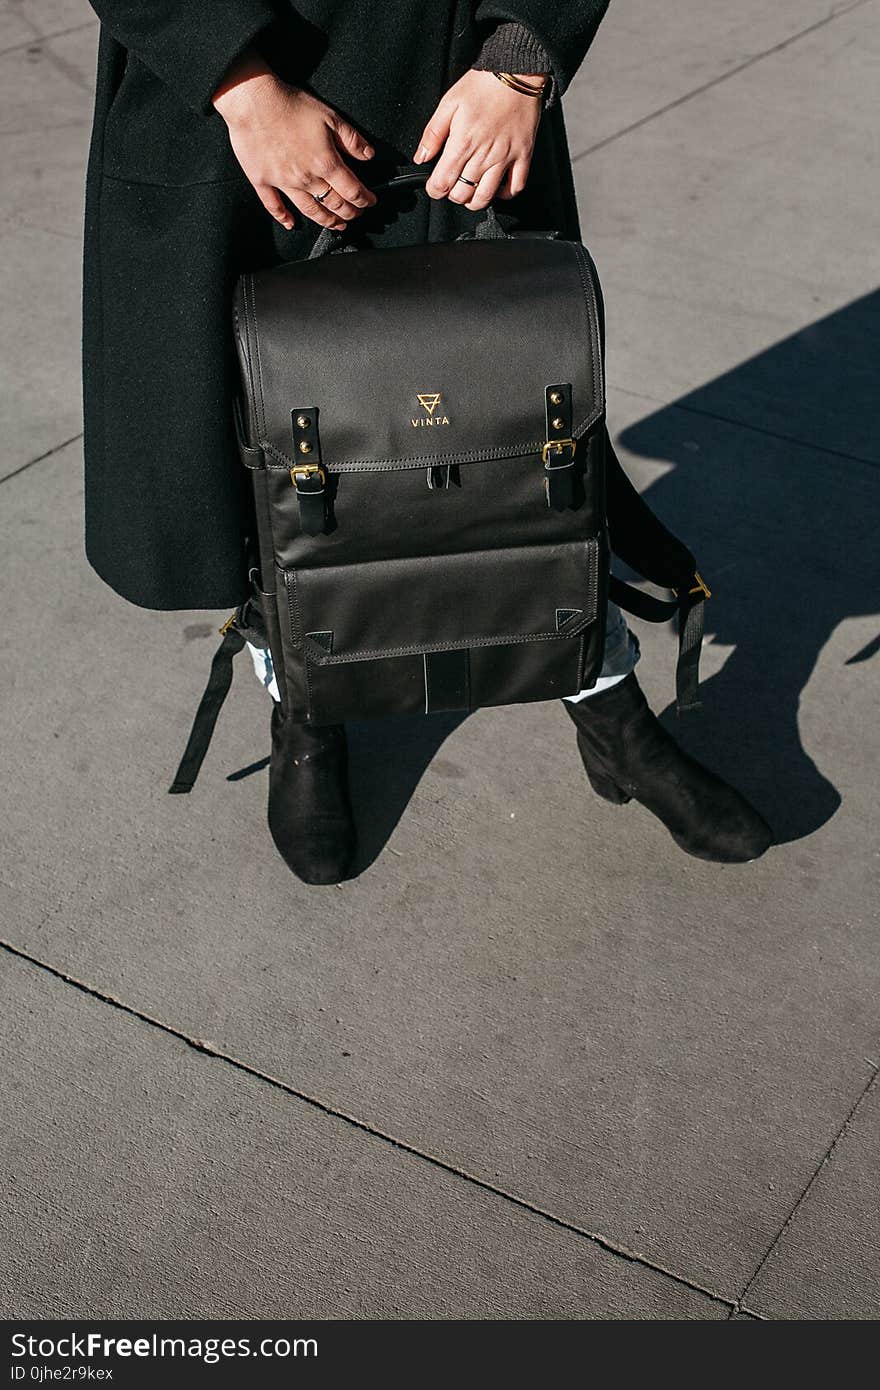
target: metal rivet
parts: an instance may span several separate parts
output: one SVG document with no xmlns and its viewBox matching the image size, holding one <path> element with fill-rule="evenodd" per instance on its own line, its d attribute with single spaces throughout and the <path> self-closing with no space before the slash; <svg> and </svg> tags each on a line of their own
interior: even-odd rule
<svg viewBox="0 0 880 1390">
<path fill-rule="evenodd" d="M 550 402 L 554 405 L 558 405 L 562 404 L 564 398 L 562 393 L 558 391 L 554 391 L 550 393 Z"/>
<path fill-rule="evenodd" d="M 561 430 L 564 426 L 564 420 L 558 416 L 553 418 L 551 423 L 554 430 Z"/>
<path fill-rule="evenodd" d="M 296 423 L 299 428 L 306 429 L 310 427 L 311 423 L 310 418 L 305 415 L 301 414 L 296 417 Z"/>
<path fill-rule="evenodd" d="M 312 450 L 312 444 L 306 440 L 302 440 L 299 444 L 299 451 L 304 454 L 309 454 Z"/>
</svg>

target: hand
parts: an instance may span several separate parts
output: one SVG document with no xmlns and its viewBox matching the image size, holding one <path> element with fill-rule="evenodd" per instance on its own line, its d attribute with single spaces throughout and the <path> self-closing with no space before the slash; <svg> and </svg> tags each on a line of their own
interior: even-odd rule
<svg viewBox="0 0 880 1390">
<path fill-rule="evenodd" d="M 281 197 L 282 192 L 304 216 L 320 225 L 339 230 L 377 201 L 374 194 L 363 184 L 342 157 L 344 152 L 358 159 L 371 159 L 375 152 L 362 135 L 330 107 L 307 92 L 283 83 L 257 54 L 249 53 L 237 62 L 211 100 L 227 125 L 231 144 L 239 164 L 267 211 L 289 231 L 295 224 L 293 216 Z M 329 189 L 329 194 L 319 202 L 315 196 Z"/>
<path fill-rule="evenodd" d="M 441 154 L 425 188 L 430 196 L 437 199 L 445 197 L 474 211 L 484 209 L 495 197 L 512 198 L 525 189 L 542 108 L 540 99 L 514 91 L 489 72 L 470 70 L 445 93 L 423 134 L 413 160 L 420 164 Z M 523 79 L 538 88 L 539 79 L 532 74 Z M 459 181 L 461 175 L 478 187 Z"/>
</svg>

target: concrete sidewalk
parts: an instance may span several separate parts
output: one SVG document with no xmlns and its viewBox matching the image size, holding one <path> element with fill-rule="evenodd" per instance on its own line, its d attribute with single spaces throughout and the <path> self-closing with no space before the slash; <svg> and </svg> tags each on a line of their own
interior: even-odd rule
<svg viewBox="0 0 880 1390">
<path fill-rule="evenodd" d="M 876 905 L 877 428 L 870 380 L 880 319 L 874 73 L 880 49 L 880 0 L 723 1 L 617 0 L 566 103 L 585 237 L 597 261 L 608 305 L 610 420 L 628 468 L 662 515 L 693 542 L 712 586 L 703 716 L 680 726 L 681 739 L 757 800 L 782 842 L 755 866 L 720 868 L 683 857 L 647 812 L 601 804 L 586 788 L 565 714 L 552 704 L 353 729 L 354 783 L 364 842 L 364 872 L 338 889 L 305 889 L 286 872 L 264 830 L 268 706 L 242 665 L 198 787 L 189 799 L 166 794 L 214 648 L 218 614 L 137 611 L 102 586 L 82 558 L 79 339 L 81 204 L 97 27 L 86 0 L 0 2 L 0 130 L 4 195 L 0 263 L 5 309 L 0 489 L 8 639 L 3 667 L 0 1069 L 5 1078 L 0 1143 L 9 1201 L 1 1237 L 0 1308 L 6 1316 L 307 1316 L 357 1318 L 874 1318 L 879 1315 L 880 973 Z M 675 643 L 667 631 L 641 628 L 643 685 L 658 710 L 669 704 Z"/>
</svg>

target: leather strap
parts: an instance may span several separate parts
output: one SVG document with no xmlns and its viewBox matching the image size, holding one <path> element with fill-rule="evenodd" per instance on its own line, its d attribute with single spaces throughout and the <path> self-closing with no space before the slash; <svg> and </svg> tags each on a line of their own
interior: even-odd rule
<svg viewBox="0 0 880 1390">
<path fill-rule="evenodd" d="M 427 485 L 429 489 L 448 489 L 452 486 L 461 487 L 461 480 L 459 464 L 445 464 L 443 465 L 430 465 L 427 470 Z"/>
<path fill-rule="evenodd" d="M 237 608 L 220 630 L 223 639 L 213 658 L 208 681 L 195 717 L 187 744 L 169 793 L 174 794 L 188 793 L 192 790 L 210 743 L 219 713 L 231 687 L 234 657 L 243 649 L 246 642 L 263 649 L 269 648 L 264 615 L 255 589 L 254 595 Z"/>
<path fill-rule="evenodd" d="M 241 397 L 236 394 L 233 398 L 233 419 L 237 443 L 241 461 L 244 467 L 252 472 L 264 467 L 262 450 L 249 444 L 247 441 L 243 418 Z"/>
<path fill-rule="evenodd" d="M 186 794 L 192 790 L 211 740 L 219 713 L 231 686 L 234 657 L 243 649 L 246 639 L 234 625 L 236 613 L 225 627 L 223 639 L 212 661 L 209 679 L 196 714 L 185 750 L 172 784 L 169 789 L 169 794 Z"/>
<path fill-rule="evenodd" d="M 607 506 L 611 549 L 617 557 L 652 583 L 676 593 L 675 600 L 662 600 L 636 589 L 611 575 L 609 596 L 628 612 L 652 622 L 663 622 L 677 616 L 679 623 L 679 648 L 676 672 L 676 708 L 678 713 L 700 708 L 699 691 L 699 663 L 704 621 L 704 603 L 710 593 L 697 573 L 695 557 L 688 547 L 660 521 L 625 473 L 606 430 L 605 439 Z"/>
<path fill-rule="evenodd" d="M 443 712 L 470 708 L 470 683 L 469 662 L 470 654 L 467 649 L 460 649 L 427 653 L 423 654 L 425 690 L 425 713 Z"/>
<path fill-rule="evenodd" d="M 294 456 L 298 461 L 290 471 L 291 480 L 296 489 L 300 513 L 300 521 L 303 532 L 309 535 L 319 535 L 325 530 L 326 512 L 325 475 L 322 463 L 317 407 L 299 407 L 291 411 Z"/>
<path fill-rule="evenodd" d="M 546 441 L 543 451 L 545 493 L 548 507 L 557 512 L 572 507 L 574 497 L 573 480 L 574 460 L 576 445 L 572 437 L 572 388 L 570 383 L 559 383 L 545 386 Z"/>
<path fill-rule="evenodd" d="M 708 595 L 698 576 L 694 573 L 682 588 L 675 600 L 663 600 L 637 589 L 611 574 L 609 584 L 609 598 L 621 608 L 641 619 L 652 622 L 666 622 L 677 616 L 679 624 L 679 644 L 676 668 L 676 710 L 678 714 L 702 708 L 699 693 L 699 666 L 704 626 L 704 603 Z"/>
<path fill-rule="evenodd" d="M 679 651 L 676 669 L 676 709 L 679 714 L 700 709 L 702 703 L 699 697 L 699 668 L 704 626 L 704 596 L 695 600 L 684 598 L 681 602 L 679 612 Z"/>
</svg>

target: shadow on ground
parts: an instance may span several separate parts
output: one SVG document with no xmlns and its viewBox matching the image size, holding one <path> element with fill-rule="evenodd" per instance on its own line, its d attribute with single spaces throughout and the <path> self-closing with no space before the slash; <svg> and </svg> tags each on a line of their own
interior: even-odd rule
<svg viewBox="0 0 880 1390">
<path fill-rule="evenodd" d="M 348 726 L 352 797 L 358 823 L 358 860 L 354 873 L 360 873 L 380 855 L 402 816 L 421 778 L 445 740 L 468 717 L 463 714 L 437 714 L 358 723 Z"/>
<path fill-rule="evenodd" d="M 704 715 L 678 721 L 668 709 L 663 719 L 687 747 L 746 792 L 769 817 L 780 841 L 803 838 L 827 821 L 841 804 L 832 768 L 819 769 L 799 738 L 799 700 L 825 644 L 841 621 L 880 610 L 877 536 L 877 397 L 872 349 L 880 330 L 880 292 L 875 292 L 828 316 L 626 429 L 619 440 L 628 451 L 675 465 L 644 492 L 652 508 L 690 544 L 713 591 L 705 621 L 716 642 L 734 649 L 721 669 L 703 687 Z M 878 649 L 875 641 L 847 656 L 844 666 L 869 659 Z"/>
</svg>

